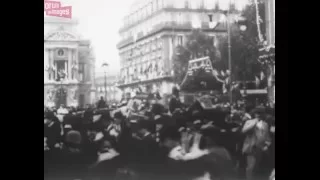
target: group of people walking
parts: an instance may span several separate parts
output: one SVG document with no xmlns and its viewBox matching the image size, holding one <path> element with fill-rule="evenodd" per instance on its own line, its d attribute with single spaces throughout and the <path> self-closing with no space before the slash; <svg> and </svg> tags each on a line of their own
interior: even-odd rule
<svg viewBox="0 0 320 180">
<path fill-rule="evenodd" d="M 181 180 L 238 179 L 245 179 L 270 178 L 272 172 L 274 177 L 274 138 L 275 130 L 274 109 L 266 107 L 242 108 L 234 109 L 226 108 L 204 109 L 198 101 L 187 107 L 179 100 L 179 92 L 175 89 L 167 109 L 159 103 L 142 102 L 137 108 L 133 108 L 123 103 L 115 109 L 106 108 L 100 100 L 98 108 L 88 107 L 80 112 L 73 108 L 62 107 L 56 110 L 46 108 L 44 114 L 44 167 L 45 179 L 64 179 L 73 180 L 77 179 L 100 180 L 110 179 L 114 180 L 133 179 Z"/>
</svg>

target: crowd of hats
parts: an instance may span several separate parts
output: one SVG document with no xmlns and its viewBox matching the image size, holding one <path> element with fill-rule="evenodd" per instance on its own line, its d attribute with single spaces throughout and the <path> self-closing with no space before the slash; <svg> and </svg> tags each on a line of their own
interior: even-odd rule
<svg viewBox="0 0 320 180">
<path fill-rule="evenodd" d="M 144 128 L 152 134 L 156 133 L 157 125 L 161 125 L 162 128 L 159 135 L 160 143 L 166 139 L 172 139 L 177 141 L 181 141 L 181 133 L 189 131 L 200 131 L 204 138 L 209 137 L 215 143 L 224 145 L 225 141 L 220 139 L 224 136 L 221 130 L 227 118 L 237 121 L 241 122 L 246 112 L 243 110 L 231 110 L 229 106 L 223 106 L 223 105 L 208 109 L 203 107 L 199 101 L 195 101 L 195 103 L 188 107 L 182 107 L 179 110 L 169 113 L 167 108 L 163 105 L 156 103 L 151 105 L 142 100 L 143 108 L 133 109 L 127 106 L 133 101 L 128 102 L 124 101 L 116 105 L 114 105 L 109 108 L 101 109 L 97 109 L 90 107 L 83 109 L 75 109 L 69 108 L 62 121 L 57 118 L 57 111 L 53 109 L 49 110 L 50 109 L 45 110 L 44 119 L 48 119 L 57 123 L 61 124 L 64 131 L 63 137 L 63 141 L 67 146 L 76 147 L 86 141 L 91 137 L 86 136 L 86 132 L 94 132 L 93 141 L 101 142 L 101 149 L 109 148 L 107 146 L 117 146 L 118 141 L 110 136 L 106 131 L 111 123 L 117 120 L 121 120 L 121 125 L 132 130 L 128 131 L 133 134 Z M 255 108 L 251 108 L 249 113 L 254 114 L 265 114 L 267 110 L 270 115 L 273 112 L 265 107 L 257 107 Z M 108 144 L 103 140 L 108 140 Z M 202 146 L 207 143 L 202 143 Z"/>
</svg>

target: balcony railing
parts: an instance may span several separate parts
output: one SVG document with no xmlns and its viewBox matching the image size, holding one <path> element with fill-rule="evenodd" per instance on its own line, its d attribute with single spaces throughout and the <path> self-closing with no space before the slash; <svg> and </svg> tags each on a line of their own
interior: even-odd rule
<svg viewBox="0 0 320 180">
<path fill-rule="evenodd" d="M 118 81 L 118 86 L 129 86 L 133 84 L 149 82 L 150 81 L 158 80 L 166 78 L 170 78 L 172 76 L 169 76 L 165 73 L 163 72 L 159 72 L 161 73 L 151 73 L 148 75 L 142 75 L 139 77 L 130 77 L 124 78 Z"/>
<path fill-rule="evenodd" d="M 182 23 L 179 23 L 175 21 L 171 21 L 167 22 L 163 22 L 158 24 L 154 26 L 150 32 L 146 33 L 140 32 L 137 34 L 137 38 L 136 41 L 140 40 L 153 34 L 163 30 L 168 30 L 174 32 L 174 31 L 183 30 L 189 30 L 193 29 L 191 21 L 186 22 Z M 202 30 L 222 31 L 226 31 L 226 25 L 222 23 L 217 25 L 214 29 L 210 29 L 209 24 L 208 22 L 202 22 L 201 27 Z M 123 40 L 118 43 L 117 47 L 120 48 L 126 45 L 134 42 L 134 40 L 133 36 Z"/>
</svg>

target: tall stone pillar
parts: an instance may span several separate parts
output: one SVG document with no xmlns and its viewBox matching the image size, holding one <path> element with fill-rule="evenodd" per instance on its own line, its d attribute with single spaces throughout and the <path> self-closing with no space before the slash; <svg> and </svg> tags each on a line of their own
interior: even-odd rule
<svg viewBox="0 0 320 180">
<path fill-rule="evenodd" d="M 54 55 L 55 49 L 51 49 L 50 52 L 50 59 L 52 67 L 56 68 L 55 69 L 55 73 L 53 78 L 52 76 L 52 80 L 54 80 L 55 77 L 56 79 L 58 74 L 56 65 L 54 61 Z"/>
<path fill-rule="evenodd" d="M 65 68 L 66 78 L 64 79 L 69 79 L 68 66 L 68 61 L 66 61 L 65 64 Z"/>
<path fill-rule="evenodd" d="M 48 49 L 44 49 L 44 82 L 47 82 L 48 80 L 49 74 L 49 70 L 48 72 L 47 67 L 49 67 L 49 58 Z"/>
<path fill-rule="evenodd" d="M 79 52 L 78 48 L 74 50 L 75 56 L 76 68 L 77 70 L 75 74 L 77 76 L 75 76 L 78 82 L 80 80 L 78 79 L 79 77 L 78 73 L 79 69 Z"/>
<path fill-rule="evenodd" d="M 68 75 L 68 79 L 71 80 L 72 78 L 72 72 L 71 67 L 72 69 L 73 54 L 73 49 L 68 49 L 68 71 L 67 69 Z"/>
</svg>

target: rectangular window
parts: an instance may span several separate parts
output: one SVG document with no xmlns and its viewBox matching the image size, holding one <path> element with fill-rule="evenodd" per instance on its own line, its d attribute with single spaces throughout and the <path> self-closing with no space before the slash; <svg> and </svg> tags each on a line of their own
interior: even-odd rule
<svg viewBox="0 0 320 180">
<path fill-rule="evenodd" d="M 156 12 L 158 10 L 157 7 L 157 2 L 155 0 L 153 3 L 152 1 L 153 8 L 153 12 Z"/>
<path fill-rule="evenodd" d="M 91 71 L 90 66 L 88 63 L 85 67 L 86 75 L 86 81 L 91 81 Z"/>
<path fill-rule="evenodd" d="M 174 8 L 176 8 L 180 9 L 185 8 L 185 0 L 173 0 L 174 5 L 173 3 Z"/>
<path fill-rule="evenodd" d="M 181 12 L 177 14 L 177 20 L 178 24 L 183 24 L 183 14 Z"/>
<path fill-rule="evenodd" d="M 215 36 L 210 36 L 210 40 L 211 40 L 213 46 L 217 45 L 216 44 L 215 39 L 216 41 Z"/>
<path fill-rule="evenodd" d="M 199 9 L 202 5 L 202 0 L 189 0 L 188 4 L 190 9 Z M 222 0 L 224 1 L 226 0 Z"/>
<path fill-rule="evenodd" d="M 207 9 L 214 9 L 216 5 L 217 1 L 218 0 L 204 0 L 204 7 Z"/>
<path fill-rule="evenodd" d="M 162 0 L 157 0 L 157 10 L 158 10 L 162 9 Z"/>
<path fill-rule="evenodd" d="M 149 11 L 149 15 L 153 14 L 153 10 L 152 3 L 149 3 L 148 6 Z"/>
<path fill-rule="evenodd" d="M 165 2 L 163 4 L 165 8 L 172 7 L 173 3 L 172 4 L 172 0 L 162 0 Z"/>
<path fill-rule="evenodd" d="M 222 10 L 228 10 L 229 8 L 229 1 L 219 0 L 218 3 L 219 8 Z"/>
<path fill-rule="evenodd" d="M 160 38 L 158 41 L 158 48 L 161 49 L 162 47 L 162 40 Z"/>
<path fill-rule="evenodd" d="M 79 81 L 82 82 L 84 81 L 85 69 L 85 64 L 83 63 L 79 63 Z"/>
<path fill-rule="evenodd" d="M 85 95 L 84 94 L 80 94 L 79 101 L 79 105 L 82 109 L 84 107 L 85 103 Z"/>
<path fill-rule="evenodd" d="M 178 35 L 178 45 L 182 46 L 183 44 L 183 35 Z"/>
</svg>

